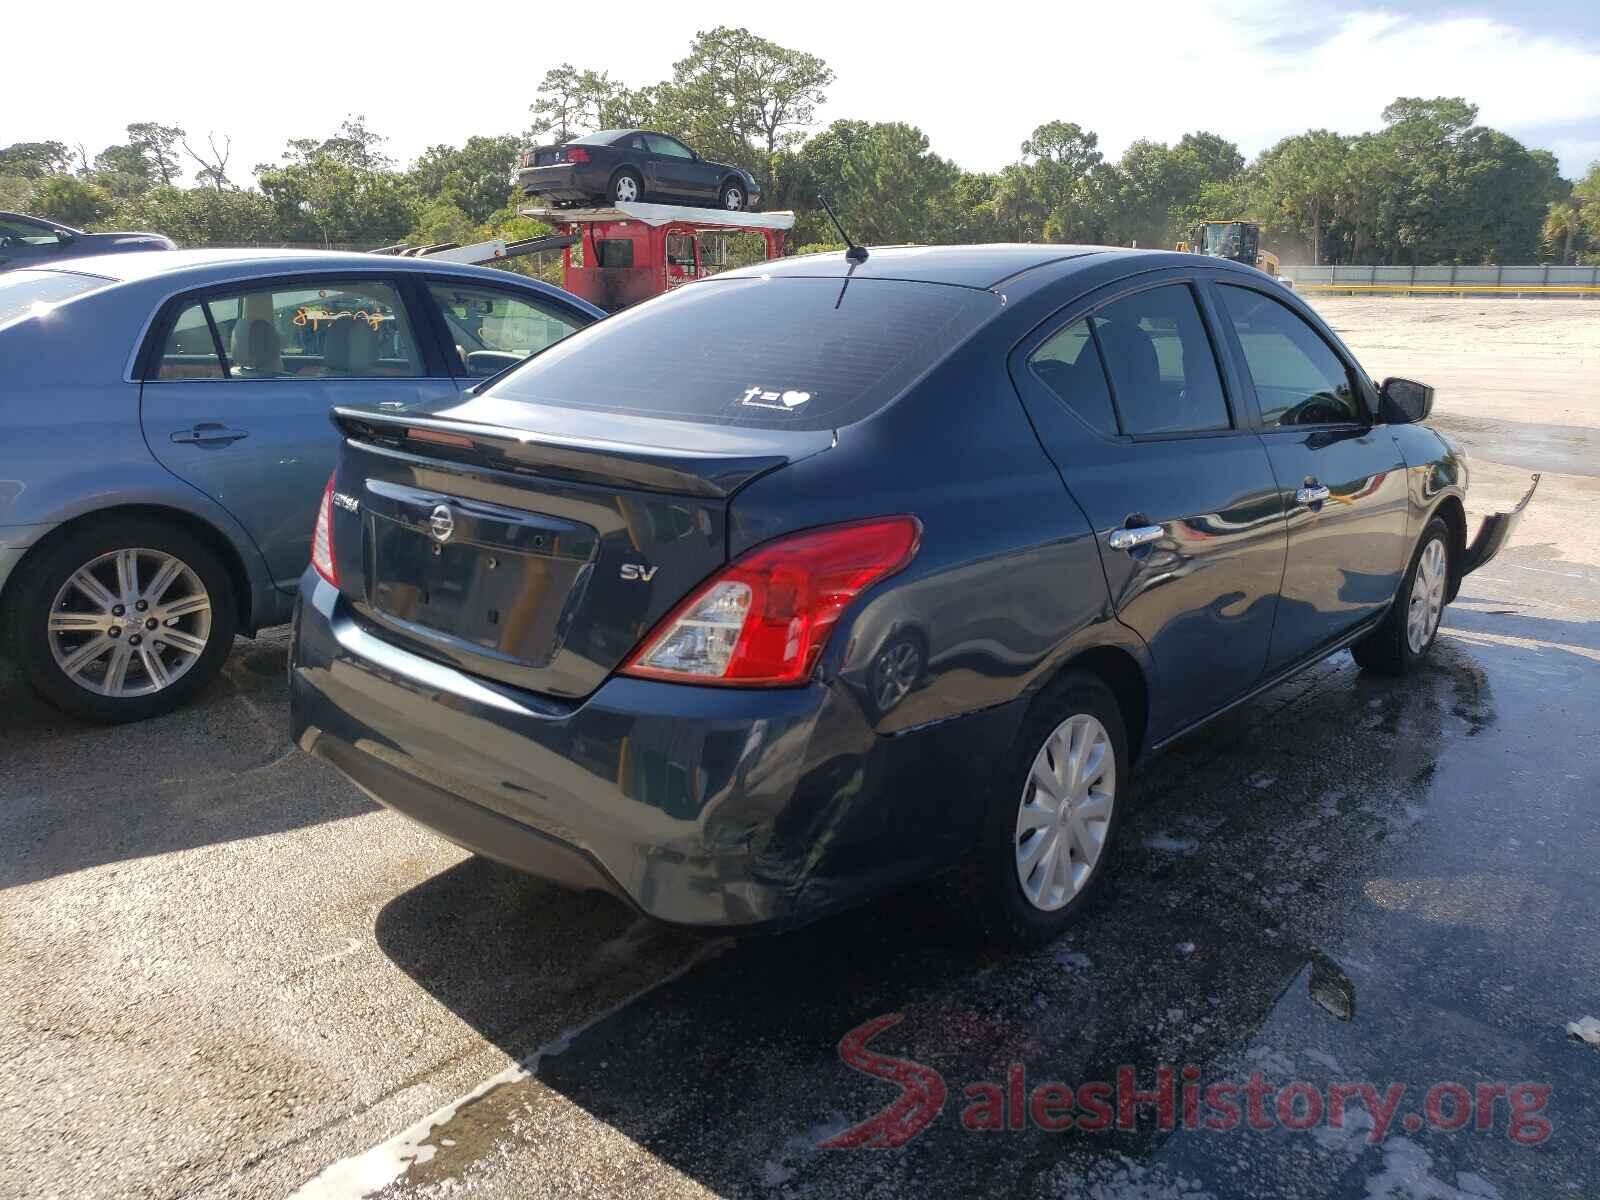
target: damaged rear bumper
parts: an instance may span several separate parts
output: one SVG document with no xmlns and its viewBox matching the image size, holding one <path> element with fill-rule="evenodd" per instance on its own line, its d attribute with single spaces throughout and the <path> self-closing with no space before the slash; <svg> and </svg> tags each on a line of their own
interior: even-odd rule
<svg viewBox="0 0 1600 1200">
<path fill-rule="evenodd" d="M 777 928 L 812 919 L 953 863 L 978 834 L 988 763 L 1013 734 L 1020 706 L 1007 705 L 892 736 L 875 733 L 848 690 L 817 682 L 795 689 L 718 689 L 614 677 L 582 703 L 556 702 L 472 676 L 384 641 L 359 623 L 336 591 L 308 571 L 297 607 L 290 663 L 292 733 L 301 748 L 327 761 L 374 798 L 467 849 L 571 888 L 609 891 L 656 920 L 706 927 Z"/>
<path fill-rule="evenodd" d="M 1461 575 L 1465 576 L 1493 559 L 1509 539 L 1532 498 L 1541 478 L 1540 474 L 1534 473 L 1528 490 L 1514 508 L 1507 512 L 1493 513 L 1485 518 L 1476 537 L 1466 549 L 1461 568 Z"/>
</svg>

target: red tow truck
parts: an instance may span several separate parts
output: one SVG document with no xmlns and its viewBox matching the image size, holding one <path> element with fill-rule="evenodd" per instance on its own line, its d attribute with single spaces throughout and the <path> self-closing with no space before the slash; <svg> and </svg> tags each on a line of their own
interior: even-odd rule
<svg viewBox="0 0 1600 1200">
<path fill-rule="evenodd" d="M 591 208 L 525 208 L 521 213 L 556 227 L 572 239 L 563 252 L 563 287 L 610 312 L 710 274 L 725 264 L 730 234 L 752 234 L 761 237 L 766 261 L 783 257 L 786 236 L 796 220 L 792 212 L 751 212 L 638 202 Z M 580 247 L 581 265 L 574 263 L 573 245 Z"/>
<path fill-rule="evenodd" d="M 563 251 L 562 286 L 610 313 L 732 265 L 734 235 L 754 235 L 761 240 L 743 239 L 747 249 L 759 246 L 765 261 L 781 258 L 796 215 L 791 211 L 755 212 L 637 202 L 590 208 L 523 208 L 520 213 L 554 226 L 559 233 L 512 243 L 498 239 L 470 245 L 391 246 L 376 253 L 425 256 L 466 263 L 490 263 L 510 257 L 558 249 Z"/>
</svg>

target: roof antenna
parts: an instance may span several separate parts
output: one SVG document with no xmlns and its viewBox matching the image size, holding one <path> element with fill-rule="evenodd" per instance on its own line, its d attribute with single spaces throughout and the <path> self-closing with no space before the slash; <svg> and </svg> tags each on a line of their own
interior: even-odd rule
<svg viewBox="0 0 1600 1200">
<path fill-rule="evenodd" d="M 847 261 L 857 264 L 867 261 L 868 256 L 868 250 L 855 242 L 845 230 L 825 195 L 819 191 L 818 198 L 841 237 L 847 244 L 845 255 Z"/>
</svg>

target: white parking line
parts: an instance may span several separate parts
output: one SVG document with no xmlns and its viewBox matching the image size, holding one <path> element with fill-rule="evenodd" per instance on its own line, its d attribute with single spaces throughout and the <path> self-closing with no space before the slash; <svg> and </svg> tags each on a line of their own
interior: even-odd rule
<svg viewBox="0 0 1600 1200">
<path fill-rule="evenodd" d="M 462 1108 L 501 1086 L 516 1083 L 533 1075 L 544 1057 L 562 1054 L 579 1035 L 652 992 L 678 979 L 732 945 L 731 938 L 711 942 L 681 966 L 535 1049 L 532 1053 L 392 1137 L 363 1152 L 336 1161 L 298 1188 L 288 1200 L 360 1200 L 399 1180 L 413 1164 L 428 1163 L 437 1151 L 429 1142 L 435 1130 L 449 1123 Z"/>
</svg>

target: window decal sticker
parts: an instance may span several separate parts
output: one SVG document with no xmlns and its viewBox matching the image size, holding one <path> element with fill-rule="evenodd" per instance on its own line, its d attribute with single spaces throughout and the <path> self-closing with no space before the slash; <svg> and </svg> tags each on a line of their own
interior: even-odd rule
<svg viewBox="0 0 1600 1200">
<path fill-rule="evenodd" d="M 740 405 L 786 411 L 801 407 L 812 399 L 811 392 L 789 389 L 779 390 L 766 390 L 756 385 L 746 390 L 739 401 Z"/>
</svg>

